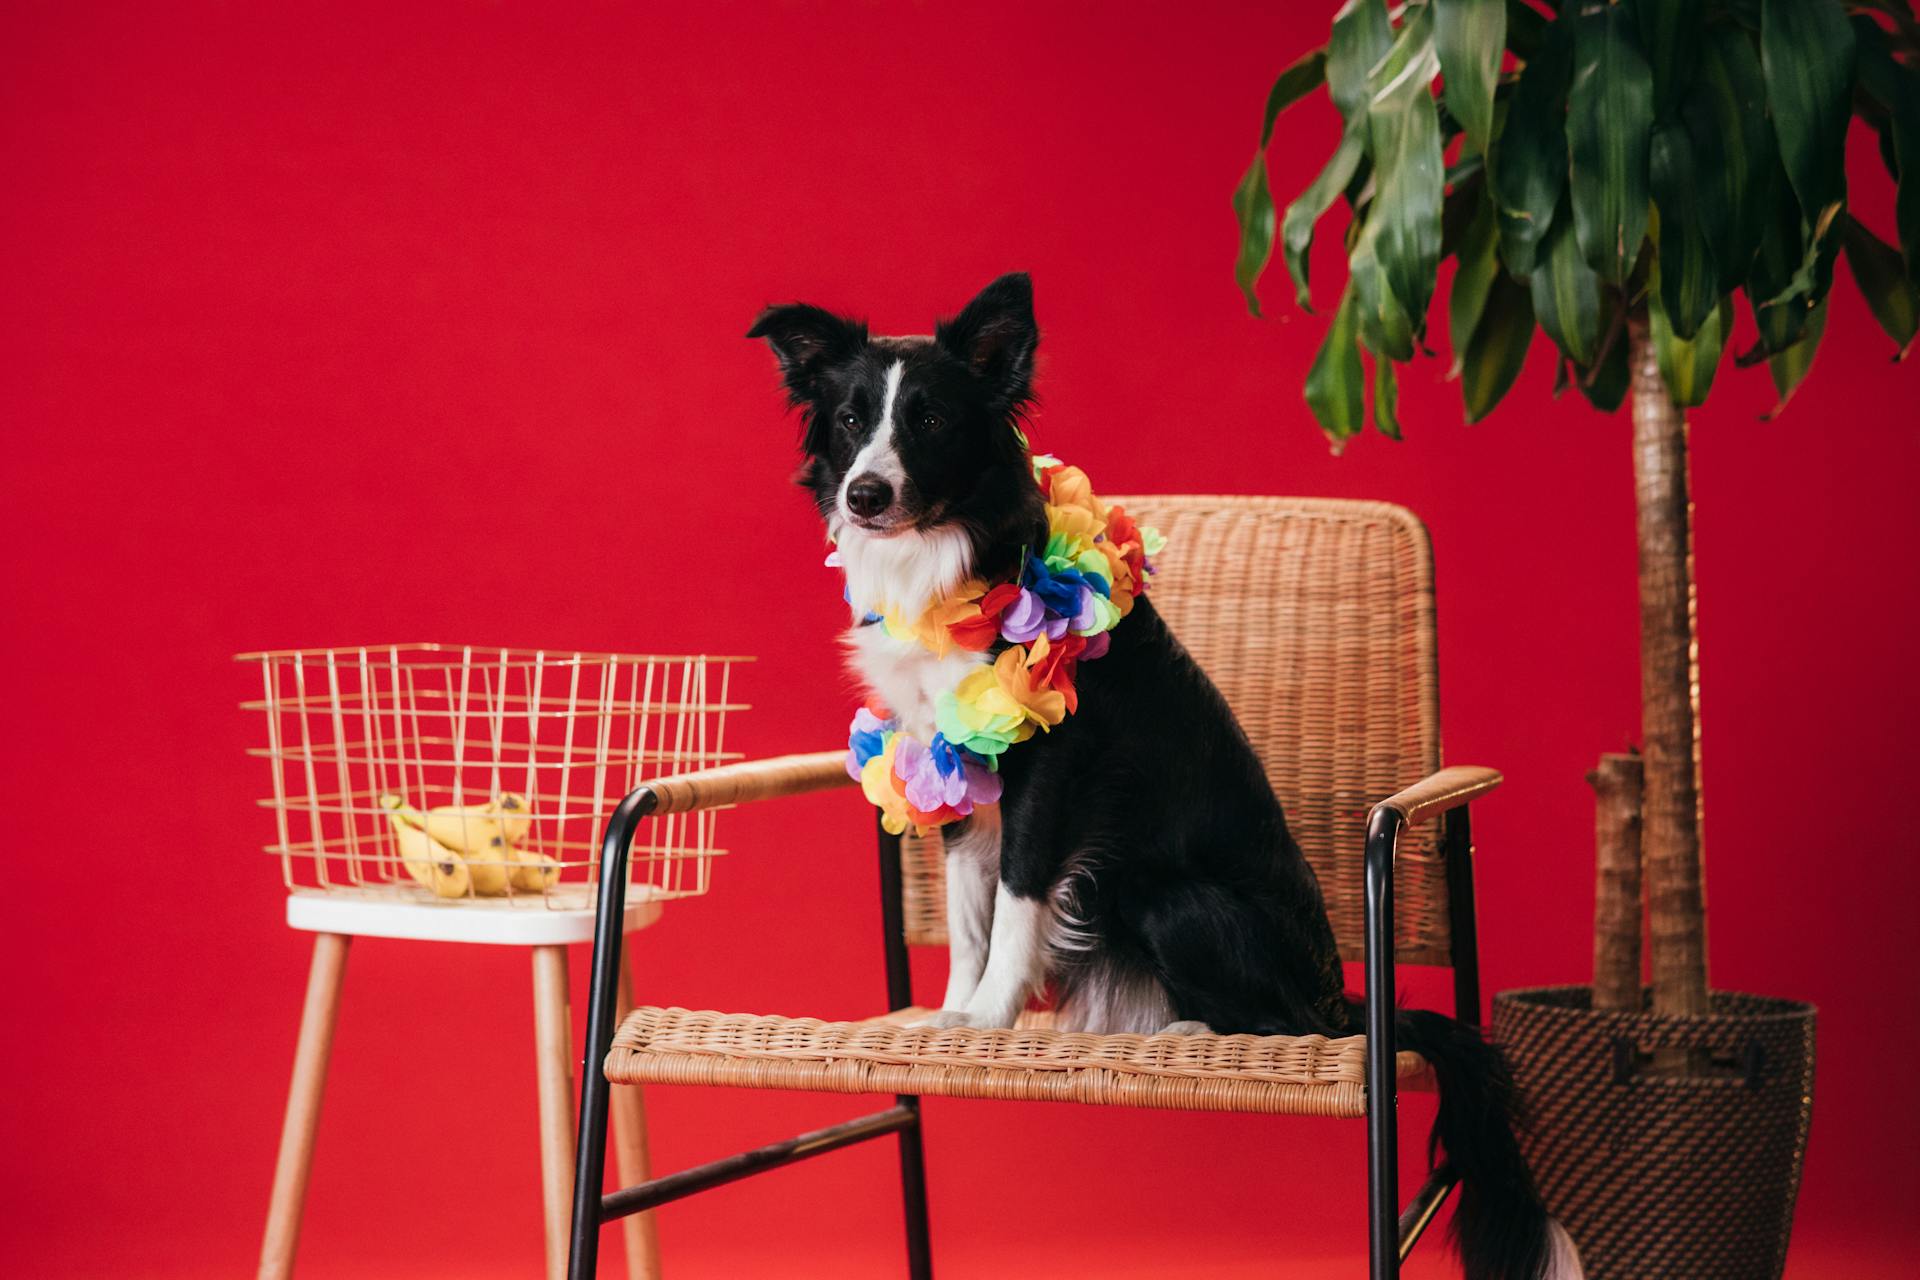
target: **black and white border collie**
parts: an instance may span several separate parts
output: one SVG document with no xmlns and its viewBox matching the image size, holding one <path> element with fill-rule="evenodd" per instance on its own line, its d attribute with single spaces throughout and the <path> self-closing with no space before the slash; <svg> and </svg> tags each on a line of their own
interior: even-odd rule
<svg viewBox="0 0 1920 1280">
<path fill-rule="evenodd" d="M 1078 668 L 1079 711 L 1002 757 L 1003 800 L 945 829 L 951 974 L 937 1025 L 1006 1028 L 1049 981 L 1057 997 L 1056 1026 L 1087 1031 L 1351 1035 L 1362 1028 L 1358 1004 L 1345 996 L 1340 961 L 1316 877 L 1292 837 L 1256 754 L 1219 693 L 1145 598 L 1113 632 L 1107 654 Z M 991 582 L 1012 577 L 1025 549 L 1045 541 L 1046 520 L 1019 426 L 1029 401 L 1038 334 L 1026 275 L 997 279 L 929 338 L 872 337 L 864 324 L 807 304 L 771 307 L 747 334 L 768 341 L 804 426 L 801 484 L 810 490 L 844 565 L 853 619 L 890 609 L 909 618 L 974 575 Z M 1442 1090 L 1435 1136 L 1463 1180 L 1454 1229 L 1470 1280 L 1567 1280 L 1580 1274 L 1570 1241 L 1543 1209 L 1512 1133 L 1512 1085 L 1502 1057 L 1473 1030 L 1436 1013 L 1401 1011 L 1398 1041 L 1432 1061 Z M 922 742 L 933 738 L 935 698 L 993 655 L 957 650 L 942 658 L 877 626 L 853 626 L 846 638 L 857 674 Z"/>
</svg>

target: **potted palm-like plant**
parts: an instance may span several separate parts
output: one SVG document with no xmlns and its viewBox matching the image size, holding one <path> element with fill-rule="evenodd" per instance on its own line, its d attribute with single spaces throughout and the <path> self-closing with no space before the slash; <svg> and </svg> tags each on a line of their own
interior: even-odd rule
<svg viewBox="0 0 1920 1280">
<path fill-rule="evenodd" d="M 1796 1002 L 1708 990 L 1699 820 L 1697 702 L 1686 409 L 1705 403 L 1720 367 L 1768 364 L 1783 411 L 1815 358 L 1839 252 L 1900 358 L 1920 322 L 1920 30 L 1903 0 L 1406 0 L 1346 0 L 1325 43 L 1279 73 L 1266 103 L 1259 150 L 1233 195 L 1241 238 L 1235 277 L 1257 317 L 1257 284 L 1278 239 L 1298 305 L 1309 310 L 1308 260 L 1317 222 L 1340 200 L 1348 204 L 1347 281 L 1304 388 L 1307 405 L 1337 448 L 1366 425 L 1398 439 L 1397 366 L 1424 353 L 1440 261 L 1455 258 L 1446 322 L 1468 421 L 1488 415 L 1512 387 L 1539 327 L 1552 341 L 1558 380 L 1609 413 L 1630 399 L 1640 550 L 1642 754 L 1604 757 L 1597 772 L 1599 864 L 1595 986 L 1508 992 L 1496 1000 L 1494 1021 L 1534 1115 L 1531 1156 L 1550 1206 L 1579 1241 L 1591 1275 L 1778 1276 L 1783 1265 L 1811 1109 L 1814 1010 Z M 1324 85 L 1344 124 L 1327 165 L 1278 217 L 1269 191 L 1265 150 L 1280 112 Z M 1854 118 L 1874 130 L 1897 188 L 1894 247 L 1849 213 L 1843 145 Z M 1727 352 L 1736 304 L 1751 309 L 1759 337 L 1747 352 Z M 1641 872 L 1651 928 L 1652 986 L 1640 984 Z"/>
</svg>

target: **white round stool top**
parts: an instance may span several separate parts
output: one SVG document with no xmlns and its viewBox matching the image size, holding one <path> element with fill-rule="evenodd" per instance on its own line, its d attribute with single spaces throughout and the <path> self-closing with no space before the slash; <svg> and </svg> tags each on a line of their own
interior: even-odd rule
<svg viewBox="0 0 1920 1280">
<path fill-rule="evenodd" d="M 520 946 L 547 946 L 591 942 L 596 929 L 592 896 L 582 889 L 574 899 L 525 896 L 519 898 L 436 900 L 397 895 L 390 890 L 357 890 L 339 888 L 324 890 L 294 890 L 287 899 L 287 922 L 293 929 L 347 935 Z M 661 914 L 662 902 L 647 898 L 644 885 L 631 888 L 625 906 L 623 933 L 631 933 L 653 923 Z"/>
</svg>

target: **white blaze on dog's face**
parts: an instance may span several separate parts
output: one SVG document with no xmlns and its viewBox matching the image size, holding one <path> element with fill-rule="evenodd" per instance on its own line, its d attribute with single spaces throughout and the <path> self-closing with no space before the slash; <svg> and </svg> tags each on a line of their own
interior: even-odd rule
<svg viewBox="0 0 1920 1280">
<path fill-rule="evenodd" d="M 905 358 L 894 358 L 886 367 L 879 396 L 880 405 L 871 428 L 864 428 L 851 401 L 843 411 L 839 426 L 851 437 L 865 430 L 865 437 L 839 484 L 830 523 L 881 534 L 894 533 L 905 510 L 908 479 L 896 438 L 896 421 L 900 408 L 900 392 L 905 373 Z M 944 424 L 931 407 L 923 416 L 922 428 L 936 431 Z"/>
<path fill-rule="evenodd" d="M 791 398 L 803 412 L 805 462 L 798 480 L 809 488 L 832 536 L 840 545 L 856 610 L 916 613 L 972 573 L 1013 567 L 978 565 L 980 552 L 997 545 L 1022 545 L 1028 527 L 1041 528 L 1043 515 L 1016 424 L 1028 397 L 1037 336 L 1029 281 L 1021 274 L 998 279 L 929 338 L 871 338 L 863 324 L 805 304 L 771 308 L 748 334 L 769 341 Z"/>
</svg>

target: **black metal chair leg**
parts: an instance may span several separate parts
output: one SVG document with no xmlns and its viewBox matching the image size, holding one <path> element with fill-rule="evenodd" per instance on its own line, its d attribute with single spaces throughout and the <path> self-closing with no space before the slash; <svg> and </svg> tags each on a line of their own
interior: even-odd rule
<svg viewBox="0 0 1920 1280">
<path fill-rule="evenodd" d="M 878 826 L 878 840 L 883 938 L 889 1009 L 897 1010 L 912 1004 L 910 964 L 904 932 L 901 838 Z M 919 1098 L 902 1094 L 895 1101 L 913 1110 L 917 1123 L 898 1134 L 908 1268 L 910 1280 L 931 1280 L 932 1272 L 923 1149 Z"/>
<path fill-rule="evenodd" d="M 630 845 L 639 823 L 657 802 L 652 791 L 643 786 L 624 798 L 609 821 L 602 850 L 586 1037 L 580 1071 L 580 1091 L 568 1273 L 569 1280 L 593 1280 L 597 1267 L 611 1085 L 604 1075 L 604 1062 L 615 1032 L 619 968 L 622 962 L 627 866 Z"/>
<path fill-rule="evenodd" d="M 1449 915 L 1450 959 L 1454 976 L 1456 1019 L 1474 1028 L 1481 1025 L 1478 948 L 1469 806 L 1463 805 L 1444 814 L 1441 845 L 1445 869 Z"/>
<path fill-rule="evenodd" d="M 1372 1280 L 1394 1280 L 1399 1276 L 1397 1098 L 1393 910 L 1392 906 L 1394 849 L 1404 819 L 1395 809 L 1377 808 L 1370 818 L 1364 866 L 1364 953 L 1368 1163 L 1369 1273 Z"/>
<path fill-rule="evenodd" d="M 898 1135 L 909 1280 L 931 1280 L 932 1272 L 924 1164 L 921 1132 L 918 1122 L 913 1126 L 901 1130 Z M 917 1117 L 919 1113 L 918 1099 L 902 1097 L 900 1103 L 912 1107 Z"/>
</svg>

